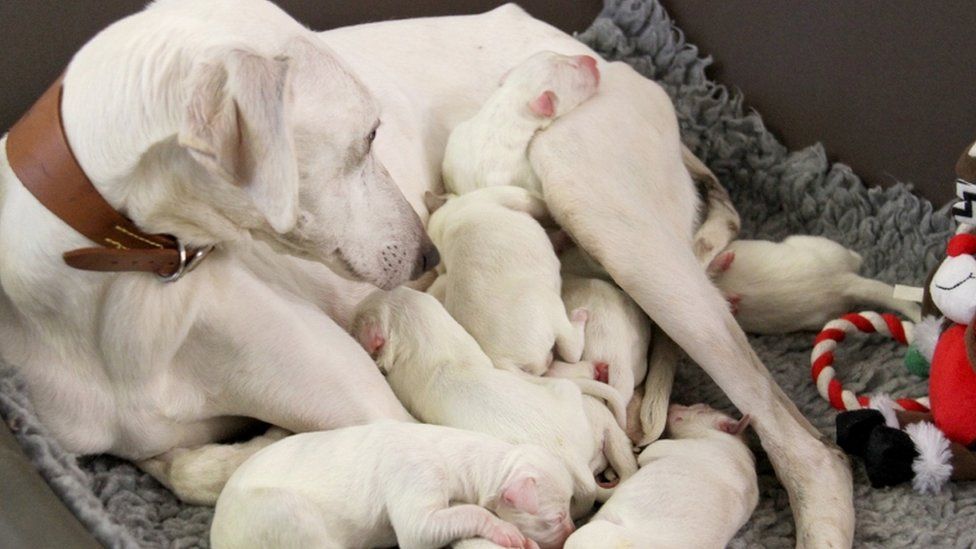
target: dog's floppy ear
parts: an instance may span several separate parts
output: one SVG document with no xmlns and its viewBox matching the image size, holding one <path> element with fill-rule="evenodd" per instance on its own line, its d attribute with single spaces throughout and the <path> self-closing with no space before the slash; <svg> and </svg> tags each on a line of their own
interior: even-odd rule
<svg viewBox="0 0 976 549">
<path fill-rule="evenodd" d="M 747 414 L 737 421 L 733 420 L 730 418 L 726 418 L 719 420 L 718 429 L 732 435 L 740 435 L 748 427 L 751 422 L 751 416 Z"/>
<path fill-rule="evenodd" d="M 552 118 L 555 114 L 557 98 L 556 94 L 550 90 L 545 90 L 538 96 L 529 102 L 529 107 L 532 113 L 543 118 Z"/>
<path fill-rule="evenodd" d="M 532 514 L 536 514 L 539 510 L 538 491 L 536 480 L 530 476 L 524 475 L 517 475 L 510 479 L 502 488 L 502 500 L 507 504 L 520 511 Z"/>
<path fill-rule="evenodd" d="M 432 214 L 445 204 L 451 196 L 448 194 L 437 194 L 431 191 L 426 191 L 424 197 L 424 202 L 429 214 Z"/>
<path fill-rule="evenodd" d="M 194 159 L 213 173 L 244 189 L 250 196 L 256 208 L 277 233 L 289 232 L 298 220 L 299 175 L 293 138 L 288 123 L 291 100 L 289 81 L 289 59 L 281 57 L 270 58 L 244 48 L 222 49 L 211 58 L 196 65 L 191 74 L 188 101 L 178 137 L 179 144 L 191 153 Z"/>
<path fill-rule="evenodd" d="M 357 338 L 359 342 L 369 355 L 375 358 L 386 344 L 386 338 L 381 329 L 378 321 L 370 320 L 365 323 L 360 329 L 357 334 Z"/>
</svg>

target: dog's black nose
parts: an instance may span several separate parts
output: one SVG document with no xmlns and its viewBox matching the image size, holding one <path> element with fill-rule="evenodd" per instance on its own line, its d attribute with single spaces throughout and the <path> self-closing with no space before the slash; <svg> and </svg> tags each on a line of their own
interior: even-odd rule
<svg viewBox="0 0 976 549">
<path fill-rule="evenodd" d="M 415 280 L 438 265 L 440 261 L 440 254 L 436 247 L 430 240 L 425 238 L 424 242 L 421 245 L 420 254 L 415 265 L 411 278 L 411 280 Z"/>
</svg>

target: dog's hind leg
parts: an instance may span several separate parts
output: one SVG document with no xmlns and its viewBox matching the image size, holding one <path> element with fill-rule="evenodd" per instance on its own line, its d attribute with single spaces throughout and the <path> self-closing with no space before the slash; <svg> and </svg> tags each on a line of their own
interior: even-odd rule
<svg viewBox="0 0 976 549">
<path fill-rule="evenodd" d="M 853 539 L 854 519 L 851 472 L 846 458 L 801 415 L 758 358 L 718 290 L 710 283 L 692 249 L 692 224 L 695 213 L 694 189 L 687 171 L 682 164 L 677 120 L 669 98 L 661 88 L 620 63 L 611 63 L 604 69 L 600 93 L 538 134 L 530 147 L 530 160 L 543 185 L 546 201 L 555 220 L 573 236 L 574 240 L 604 266 L 621 288 L 682 348 L 714 379 L 739 409 L 753 417 L 756 431 L 790 497 L 796 523 L 798 547 L 850 547 Z"/>
<path fill-rule="evenodd" d="M 556 314 L 555 320 L 557 328 L 555 342 L 555 354 L 565 362 L 573 363 L 581 361 L 585 340 L 585 327 L 588 316 L 587 310 L 583 308 L 577 308 L 570 312 L 568 320 L 561 307 Z"/>
</svg>

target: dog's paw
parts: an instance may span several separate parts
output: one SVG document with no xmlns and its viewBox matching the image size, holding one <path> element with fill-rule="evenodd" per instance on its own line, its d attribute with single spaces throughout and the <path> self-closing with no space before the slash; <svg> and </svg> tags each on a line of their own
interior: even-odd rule
<svg viewBox="0 0 976 549">
<path fill-rule="evenodd" d="M 527 539 L 520 531 L 517 527 L 510 523 L 499 520 L 490 526 L 488 531 L 485 537 L 497 544 L 504 547 L 519 548 L 523 548 L 527 547 Z"/>
<path fill-rule="evenodd" d="M 586 323 L 589 317 L 589 311 L 585 308 L 581 307 L 573 310 L 570 314 L 570 319 L 572 323 Z"/>
</svg>

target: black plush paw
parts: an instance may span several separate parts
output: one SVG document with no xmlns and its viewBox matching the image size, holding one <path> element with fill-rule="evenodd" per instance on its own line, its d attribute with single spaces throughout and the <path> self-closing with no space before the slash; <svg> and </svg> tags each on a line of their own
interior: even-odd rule
<svg viewBox="0 0 976 549">
<path fill-rule="evenodd" d="M 912 480 L 914 473 L 912 469 L 912 463 L 918 455 L 913 442 L 907 433 L 885 426 L 878 426 L 869 434 L 863 456 L 867 475 L 873 487 L 878 488 L 897 485 Z"/>
<path fill-rule="evenodd" d="M 877 427 L 884 425 L 884 417 L 879 411 L 871 409 L 862 409 L 843 412 L 837 415 L 835 420 L 836 428 L 836 442 L 846 453 L 854 456 L 863 457 L 870 433 Z"/>
</svg>

